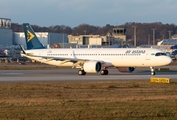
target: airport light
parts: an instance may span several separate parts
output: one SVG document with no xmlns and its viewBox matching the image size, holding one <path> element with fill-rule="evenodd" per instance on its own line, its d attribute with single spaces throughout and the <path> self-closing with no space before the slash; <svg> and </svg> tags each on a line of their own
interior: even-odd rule
<svg viewBox="0 0 177 120">
<path fill-rule="evenodd" d="M 155 45 L 155 32 L 156 28 L 152 28 L 151 30 L 153 31 L 153 45 Z"/>
<path fill-rule="evenodd" d="M 134 29 L 134 45 L 136 48 L 136 28 L 139 26 L 132 26 Z"/>
</svg>

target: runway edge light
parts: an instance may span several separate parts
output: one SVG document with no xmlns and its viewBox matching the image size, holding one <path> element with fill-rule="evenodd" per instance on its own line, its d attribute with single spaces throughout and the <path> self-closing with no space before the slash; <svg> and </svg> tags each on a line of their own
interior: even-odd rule
<svg viewBox="0 0 177 120">
<path fill-rule="evenodd" d="M 170 83 L 170 78 L 150 78 L 150 82 L 161 83 Z"/>
</svg>

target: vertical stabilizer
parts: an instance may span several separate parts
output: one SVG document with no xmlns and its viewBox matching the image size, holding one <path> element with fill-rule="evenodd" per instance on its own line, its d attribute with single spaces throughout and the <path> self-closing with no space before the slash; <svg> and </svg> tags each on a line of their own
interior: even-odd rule
<svg viewBox="0 0 177 120">
<path fill-rule="evenodd" d="M 35 34 L 32 28 L 29 24 L 30 23 L 24 23 L 23 25 L 25 36 L 27 48 L 28 50 L 33 49 L 40 49 L 45 48 L 41 43 Z"/>
</svg>

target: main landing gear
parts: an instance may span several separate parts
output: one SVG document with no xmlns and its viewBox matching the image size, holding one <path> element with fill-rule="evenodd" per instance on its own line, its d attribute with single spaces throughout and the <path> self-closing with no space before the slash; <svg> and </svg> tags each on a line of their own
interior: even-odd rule
<svg viewBox="0 0 177 120">
<path fill-rule="evenodd" d="M 156 74 L 154 70 L 154 67 L 150 67 L 151 71 L 151 75 L 155 75 Z"/>
<path fill-rule="evenodd" d="M 101 75 L 108 75 L 109 72 L 108 71 L 105 66 L 104 68 L 103 66 L 103 68 L 100 72 Z M 78 72 L 78 75 L 86 75 L 86 71 L 85 73 L 84 69 L 81 68 Z"/>
<path fill-rule="evenodd" d="M 78 75 L 86 75 L 86 72 L 83 70 L 81 69 L 78 71 Z"/>
<path fill-rule="evenodd" d="M 102 75 L 108 75 L 109 72 L 108 71 L 106 67 L 103 67 L 103 68 L 100 73 Z"/>
</svg>

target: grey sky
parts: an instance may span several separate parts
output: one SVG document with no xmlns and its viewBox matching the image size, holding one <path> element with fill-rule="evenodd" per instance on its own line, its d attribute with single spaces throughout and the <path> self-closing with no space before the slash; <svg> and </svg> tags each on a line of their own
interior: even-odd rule
<svg viewBox="0 0 177 120">
<path fill-rule="evenodd" d="M 47 1 L 41 0 L 0 0 L 0 18 L 10 18 L 13 23 L 17 23 L 21 24 L 25 22 L 35 25 L 43 26 L 60 25 L 66 25 L 71 27 L 75 27 L 81 24 L 88 24 L 96 26 L 104 26 L 107 24 L 115 25 L 119 25 L 123 24 L 127 22 L 139 22 L 144 23 L 161 22 L 164 24 L 168 23 L 169 24 L 177 24 L 177 18 L 176 14 L 177 8 L 177 0 L 45 0 Z"/>
</svg>

